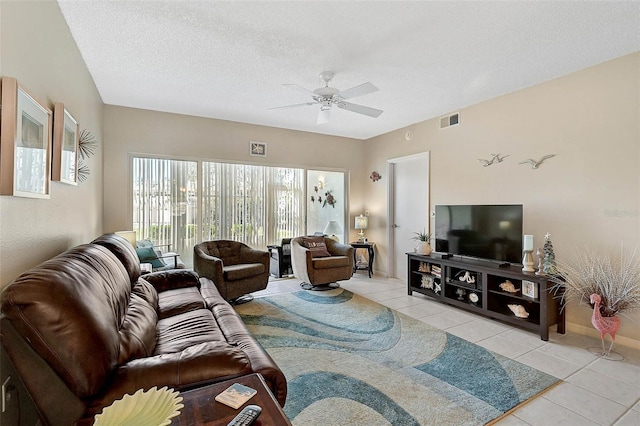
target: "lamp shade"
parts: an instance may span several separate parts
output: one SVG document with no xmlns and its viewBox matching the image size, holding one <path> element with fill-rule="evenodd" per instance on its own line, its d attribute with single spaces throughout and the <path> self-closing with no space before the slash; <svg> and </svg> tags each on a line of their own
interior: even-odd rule
<svg viewBox="0 0 640 426">
<path fill-rule="evenodd" d="M 367 229 L 368 225 L 368 217 L 361 215 L 356 217 L 355 218 L 355 229 Z"/>
<path fill-rule="evenodd" d="M 124 238 L 135 248 L 136 246 L 136 232 L 134 231 L 116 231 L 115 234 L 120 236 Z"/>
<path fill-rule="evenodd" d="M 339 235 L 343 232 L 340 226 L 337 221 L 334 220 L 330 220 L 324 229 L 323 233 L 329 236 L 334 235 Z"/>
</svg>

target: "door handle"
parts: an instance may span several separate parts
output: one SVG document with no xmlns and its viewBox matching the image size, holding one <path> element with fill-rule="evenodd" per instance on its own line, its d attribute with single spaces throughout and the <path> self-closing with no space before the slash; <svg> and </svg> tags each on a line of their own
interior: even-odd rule
<svg viewBox="0 0 640 426">
<path fill-rule="evenodd" d="M 393 228 L 397 228 L 400 227 L 396 224 L 393 224 L 392 226 Z"/>
</svg>

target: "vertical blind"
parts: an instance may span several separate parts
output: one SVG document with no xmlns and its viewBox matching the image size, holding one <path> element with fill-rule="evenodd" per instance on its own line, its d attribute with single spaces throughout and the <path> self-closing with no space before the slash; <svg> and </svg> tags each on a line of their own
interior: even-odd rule
<svg viewBox="0 0 640 426">
<path fill-rule="evenodd" d="M 243 242 L 255 248 L 263 248 L 268 244 L 279 243 L 282 238 L 292 237 L 303 234 L 305 229 L 304 170 L 300 169 L 210 162 L 204 162 L 134 157 L 133 162 L 133 226 L 138 238 L 149 238 L 157 244 L 171 244 L 172 250 L 178 252 L 187 264 L 191 265 L 192 249 L 198 240 L 229 239 Z M 198 178 L 198 163 L 201 163 L 201 179 Z M 198 187 L 199 183 L 202 197 L 198 201 Z M 198 229 L 199 222 L 203 226 Z"/>
<path fill-rule="evenodd" d="M 253 247 L 264 247 L 268 244 L 278 242 L 283 238 L 301 235 L 304 229 L 304 174 L 302 169 L 284 168 L 223 163 L 203 162 L 203 201 L 203 240 L 229 239 L 243 242 Z"/>
<path fill-rule="evenodd" d="M 192 257 L 191 252 L 197 238 L 196 227 L 197 214 L 196 207 L 197 175 L 197 163 L 192 161 L 146 158 L 133 158 L 133 228 L 136 232 L 138 239 L 150 239 L 158 246 L 169 245 L 171 250 L 179 253 L 186 263 Z"/>
</svg>

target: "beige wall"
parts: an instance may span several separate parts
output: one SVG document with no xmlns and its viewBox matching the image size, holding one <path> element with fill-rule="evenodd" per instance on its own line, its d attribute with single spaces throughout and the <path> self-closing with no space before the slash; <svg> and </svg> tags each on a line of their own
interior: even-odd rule
<svg viewBox="0 0 640 426">
<path fill-rule="evenodd" d="M 101 144 L 95 156 L 88 160 L 91 173 L 88 181 L 75 187 L 52 182 L 50 200 L 0 196 L 0 287 L 5 285 L 23 271 L 76 244 L 86 242 L 103 232 L 131 227 L 128 197 L 128 155 L 134 153 L 213 159 L 262 164 L 348 170 L 350 178 L 350 219 L 368 208 L 372 214 L 367 236 L 378 243 L 375 269 L 383 274 L 387 271 L 386 232 L 386 181 L 387 159 L 425 151 L 431 151 L 431 205 L 453 203 L 523 203 L 525 208 L 525 232 L 534 235 L 536 246 L 541 246 L 545 232 L 550 232 L 558 258 L 565 259 L 576 247 L 615 245 L 622 241 L 629 246 L 640 243 L 640 78 L 640 54 L 634 54 L 471 107 L 461 109 L 461 125 L 440 131 L 436 119 L 409 126 L 415 137 L 406 142 L 403 128 L 367 141 L 363 141 L 208 119 L 111 106 L 104 107 L 54 0 L 35 2 L 0 2 L 1 41 L 0 74 L 15 77 L 48 107 L 61 100 L 85 129 L 91 130 Z M 590 333 L 589 308 L 570 306 L 568 313 L 571 328 Z M 640 313 L 623 319 L 621 338 L 640 343 Z M 247 145 L 250 140 L 268 142 L 268 158 L 249 157 Z M 558 154 L 536 171 L 517 162 L 551 153 Z M 510 154 L 505 162 L 486 168 L 481 167 L 477 158 L 488 158 L 491 153 Z M 374 184 L 367 178 L 373 169 L 382 173 L 384 179 Z"/>
<path fill-rule="evenodd" d="M 362 176 L 364 141 L 357 140 L 219 120 L 114 106 L 105 106 L 105 143 L 104 156 L 107 167 L 104 191 L 104 228 L 106 232 L 132 228 L 132 221 L 129 198 L 129 159 L 131 153 L 137 153 L 194 159 L 220 160 L 250 164 L 327 169 L 346 171 L 352 176 L 349 201 L 352 209 L 361 207 L 362 201 L 362 181 L 356 177 Z M 249 155 L 249 141 L 267 142 L 267 158 L 262 158 Z"/>
<path fill-rule="evenodd" d="M 44 105 L 52 109 L 55 102 L 62 102 L 80 124 L 81 129 L 90 130 L 98 141 L 102 142 L 102 101 L 90 76 L 56 2 L 51 0 L 34 2 L 3 0 L 0 4 L 0 74 L 13 77 Z M 5 196 L 0 196 L 0 288 L 26 270 L 72 246 L 89 241 L 102 233 L 102 143 L 95 154 L 87 163 L 91 171 L 88 181 L 75 186 L 51 182 L 50 199 L 34 199 Z"/>
<path fill-rule="evenodd" d="M 640 243 L 640 53 L 620 58 L 576 73 L 460 110 L 460 125 L 440 131 L 438 119 L 430 120 L 371 139 L 367 143 L 366 169 L 386 170 L 387 159 L 425 151 L 431 152 L 431 211 L 436 204 L 474 204 L 522 203 L 524 207 L 524 233 L 533 234 L 535 247 L 542 247 L 545 233 L 550 232 L 558 260 L 566 260 L 575 250 L 585 246 L 603 248 L 619 245 L 622 240 L 628 248 Z M 386 185 L 367 185 L 366 199 L 374 201 L 367 204 L 376 225 L 366 233 L 377 242 L 386 241 Z M 568 321 L 574 330 L 589 332 L 594 331 L 589 322 L 591 310 L 587 307 L 569 306 Z M 619 335 L 640 343 L 640 312 L 629 318 L 623 318 Z M 493 152 L 510 155 L 504 162 L 485 168 L 477 160 L 481 158 L 488 159 Z M 547 154 L 557 154 L 536 170 L 518 163 L 529 158 L 539 158 Z M 386 245 L 380 244 L 375 269 L 387 271 Z M 409 129 L 415 134 L 411 141 L 405 141 L 404 132 Z"/>
</svg>

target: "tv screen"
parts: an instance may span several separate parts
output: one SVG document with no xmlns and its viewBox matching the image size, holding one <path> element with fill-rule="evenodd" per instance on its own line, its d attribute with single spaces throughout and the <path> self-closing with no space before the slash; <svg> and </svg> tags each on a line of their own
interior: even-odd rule
<svg viewBox="0 0 640 426">
<path fill-rule="evenodd" d="M 523 205 L 436 205 L 435 210 L 435 251 L 450 254 L 514 263 L 521 263 L 523 238 Z"/>
</svg>

